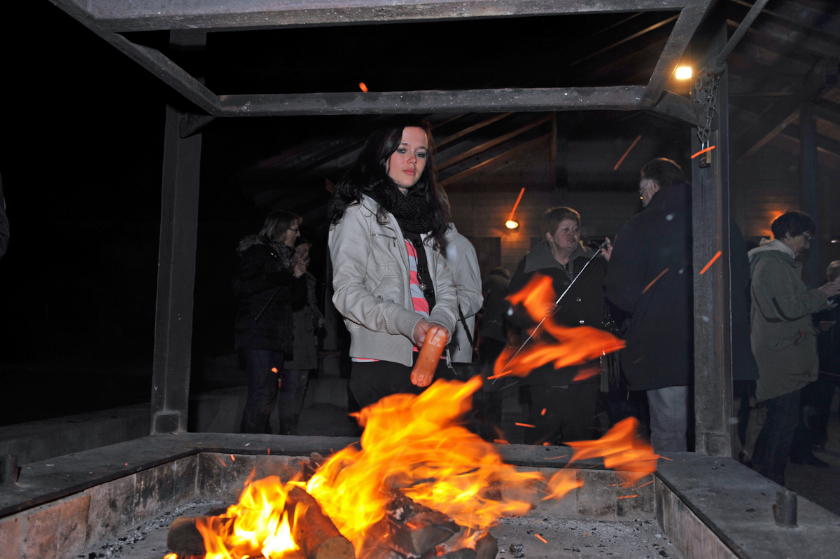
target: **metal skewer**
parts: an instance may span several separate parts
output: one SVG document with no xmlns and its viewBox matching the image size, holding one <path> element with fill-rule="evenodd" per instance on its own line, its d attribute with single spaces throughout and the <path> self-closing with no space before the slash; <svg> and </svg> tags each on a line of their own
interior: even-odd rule
<svg viewBox="0 0 840 559">
<path fill-rule="evenodd" d="M 577 280 L 583 273 L 589 265 L 609 242 L 609 237 L 599 246 L 599 248 L 587 262 L 560 296 L 553 305 L 557 306 Z M 532 331 L 503 368 L 502 374 L 528 343 L 534 336 L 546 319 L 548 317 L 543 317 L 542 319 Z M 495 383 L 500 377 L 498 377 L 492 381 Z"/>
</svg>

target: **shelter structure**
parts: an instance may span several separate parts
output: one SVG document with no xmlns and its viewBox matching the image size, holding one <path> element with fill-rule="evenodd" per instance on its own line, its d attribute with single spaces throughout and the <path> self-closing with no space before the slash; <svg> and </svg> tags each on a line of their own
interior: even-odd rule
<svg viewBox="0 0 840 559">
<path fill-rule="evenodd" d="M 714 147 L 692 161 L 695 269 L 700 270 L 720 252 L 719 264 L 695 279 L 696 451 L 715 456 L 729 456 L 732 378 L 729 285 L 730 164 L 750 157 L 771 142 L 800 153 L 805 210 L 819 216 L 817 166 L 840 167 L 840 95 L 836 86 L 840 19 L 829 3 L 816 0 L 743 1 L 705 0 L 473 0 L 344 0 L 231 0 L 187 1 L 49 0 L 167 84 L 180 96 L 167 107 L 152 397 L 152 434 L 186 431 L 190 365 L 194 284 L 202 133 L 216 121 L 238 117 L 298 117 L 334 115 L 346 119 L 330 130 L 309 130 L 297 121 L 289 125 L 299 136 L 287 149 L 266 157 L 249 181 L 256 204 L 267 207 L 278 201 L 305 215 L 323 205 L 330 183 L 354 159 L 368 127 L 391 114 L 424 114 L 435 124 L 442 183 L 456 191 L 472 177 L 547 148 L 550 192 L 556 200 L 564 200 L 570 189 L 569 131 L 585 113 L 586 127 L 617 131 L 628 116 L 643 114 L 652 130 L 661 125 L 679 134 L 692 153 Z M 673 78 L 679 63 L 687 63 L 699 74 L 690 90 Z M 355 49 L 357 66 L 348 66 L 338 51 Z M 374 91 L 356 91 L 357 80 L 368 80 Z M 746 130 L 732 140 L 730 119 Z M 647 149 L 660 156 L 663 146 L 650 144 Z M 610 179 L 589 178 L 594 188 Z M 818 255 L 811 254 L 812 269 L 819 269 Z M 470 135 L 480 130 L 490 133 L 478 139 Z M 429 69 L 445 59 L 438 72 Z"/>
</svg>

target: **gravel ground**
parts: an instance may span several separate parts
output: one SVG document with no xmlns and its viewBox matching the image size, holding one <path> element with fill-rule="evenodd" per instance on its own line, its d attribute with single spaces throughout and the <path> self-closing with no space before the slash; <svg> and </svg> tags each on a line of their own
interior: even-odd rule
<svg viewBox="0 0 840 559">
<path fill-rule="evenodd" d="M 662 533 L 654 520 L 636 521 L 593 521 L 545 518 L 541 520 L 518 518 L 505 519 L 489 531 L 498 540 L 500 552 L 497 559 L 529 559 L 602 558 L 610 556 L 625 559 L 645 559 L 682 558 L 681 554 Z M 537 536 L 541 537 L 546 543 L 540 540 Z"/>
</svg>

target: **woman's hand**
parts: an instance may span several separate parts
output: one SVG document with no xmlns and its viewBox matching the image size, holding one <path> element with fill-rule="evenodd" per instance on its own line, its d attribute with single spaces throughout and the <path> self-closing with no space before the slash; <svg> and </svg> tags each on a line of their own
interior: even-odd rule
<svg viewBox="0 0 840 559">
<path fill-rule="evenodd" d="M 305 260 L 298 260 L 293 267 L 293 271 L 295 278 L 299 278 L 305 273 L 307 268 Z"/>
<path fill-rule="evenodd" d="M 603 246 L 601 251 L 605 259 L 609 262 L 611 255 L 613 249 L 613 245 L 608 237 L 607 237 L 605 241 L 605 245 Z"/>
<path fill-rule="evenodd" d="M 429 322 L 422 318 L 416 325 L 414 329 L 414 340 L 415 344 L 418 348 L 422 347 L 425 341 L 426 335 L 428 331 L 431 326 Z"/>
</svg>

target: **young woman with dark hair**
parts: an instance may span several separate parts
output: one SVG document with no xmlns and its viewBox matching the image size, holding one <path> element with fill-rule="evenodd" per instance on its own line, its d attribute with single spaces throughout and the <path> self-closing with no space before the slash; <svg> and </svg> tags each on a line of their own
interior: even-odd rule
<svg viewBox="0 0 840 559">
<path fill-rule="evenodd" d="M 290 212 L 275 210 L 267 217 L 259 234 L 244 237 L 236 250 L 241 260 L 237 275 L 233 281 L 234 293 L 241 299 L 236 320 L 235 333 L 236 349 L 243 351 L 248 377 L 248 392 L 240 427 L 242 433 L 270 433 L 269 415 L 278 390 L 278 372 L 282 370 L 285 357 L 292 353 L 293 331 L 292 306 L 303 304 L 306 296 L 305 272 L 306 264 L 300 261 L 293 262 L 292 256 L 295 240 L 299 235 L 300 217 Z"/>
<path fill-rule="evenodd" d="M 353 360 L 350 387 L 359 405 L 363 407 L 393 393 L 420 393 L 423 387 L 413 385 L 410 379 L 412 366 L 432 324 L 436 324 L 453 333 L 458 316 L 456 294 L 452 275 L 440 253 L 448 221 L 437 187 L 429 126 L 425 121 L 414 120 L 400 122 L 372 133 L 353 167 L 337 185 L 331 212 L 332 224 L 329 235 L 329 246 L 333 267 L 334 304 L 344 318 L 351 337 L 350 355 Z"/>
</svg>

